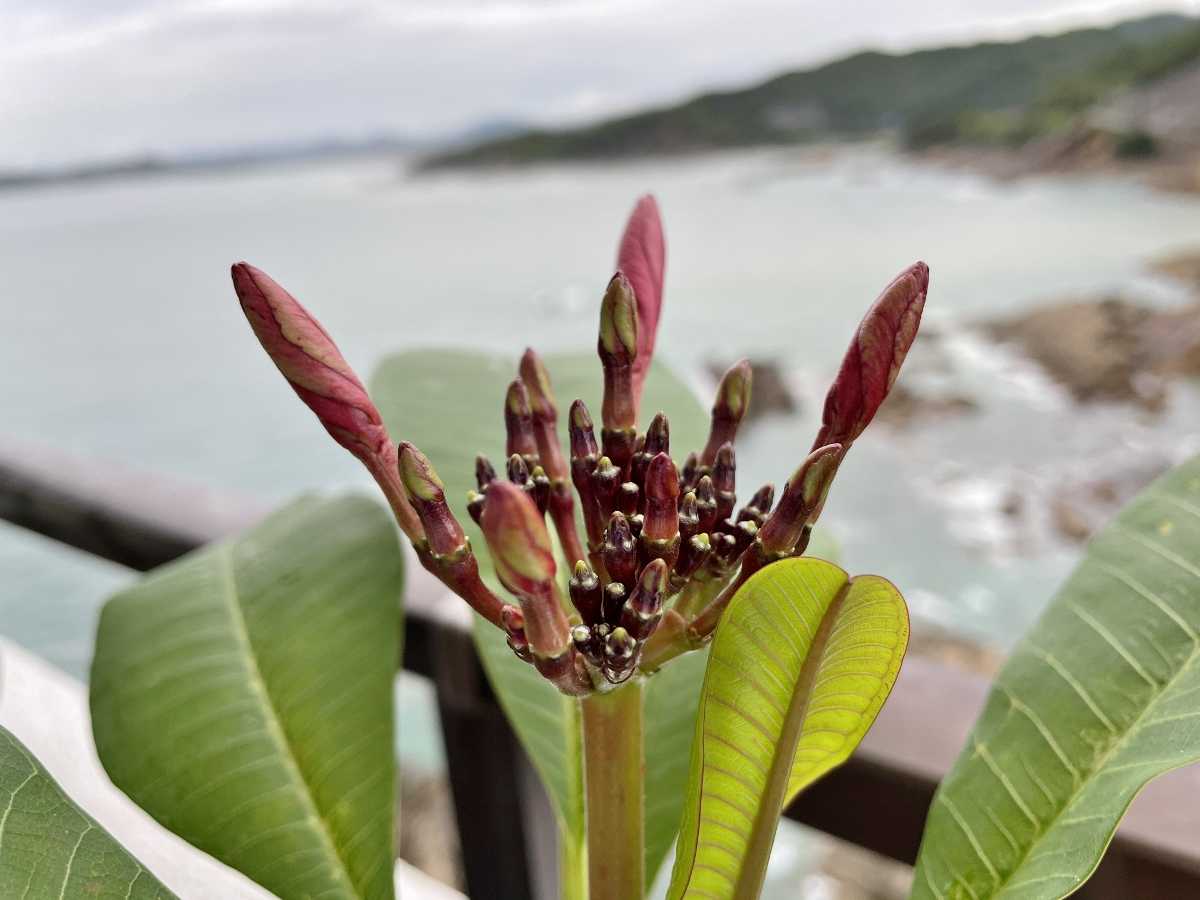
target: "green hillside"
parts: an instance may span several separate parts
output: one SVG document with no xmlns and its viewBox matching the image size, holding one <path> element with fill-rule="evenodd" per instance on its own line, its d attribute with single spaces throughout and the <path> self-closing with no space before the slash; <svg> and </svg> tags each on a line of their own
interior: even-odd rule
<svg viewBox="0 0 1200 900">
<path fill-rule="evenodd" d="M 795 143 L 817 139 L 863 137 L 886 131 L 896 133 L 911 147 L 956 140 L 1019 141 L 1055 124 L 1115 87 L 1160 75 L 1190 60 L 1200 59 L 1200 23 L 1186 16 L 1160 15 L 1101 29 L 1085 29 L 1007 43 L 993 42 L 904 53 L 861 52 L 816 68 L 784 74 L 747 89 L 702 95 L 686 102 L 569 130 L 535 131 L 432 157 L 424 163 L 429 168 L 483 164 L 518 164 L 567 159 L 606 159 L 722 148 Z"/>
</svg>

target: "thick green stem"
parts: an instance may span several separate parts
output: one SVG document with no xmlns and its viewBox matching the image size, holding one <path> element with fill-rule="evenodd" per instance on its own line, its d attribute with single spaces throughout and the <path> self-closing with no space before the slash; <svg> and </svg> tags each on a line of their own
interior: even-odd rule
<svg viewBox="0 0 1200 900">
<path fill-rule="evenodd" d="M 640 680 L 636 678 L 613 691 L 584 698 L 581 702 L 583 729 L 585 794 L 588 844 L 589 900 L 640 900 L 644 895 L 644 764 L 643 688 Z"/>
</svg>

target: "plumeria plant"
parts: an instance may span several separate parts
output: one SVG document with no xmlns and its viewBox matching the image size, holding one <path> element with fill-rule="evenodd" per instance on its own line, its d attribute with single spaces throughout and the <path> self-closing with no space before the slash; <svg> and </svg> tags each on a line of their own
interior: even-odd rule
<svg viewBox="0 0 1200 900">
<path fill-rule="evenodd" d="M 528 349 L 515 367 L 469 353 L 412 351 L 384 361 L 369 393 L 319 323 L 278 283 L 246 262 L 232 267 L 237 297 L 264 350 L 332 437 L 366 465 L 422 566 L 473 610 L 476 647 L 496 693 L 546 786 L 562 836 L 561 895 L 568 900 L 639 900 L 675 844 L 668 897 L 751 900 L 761 893 L 780 814 L 800 792 L 850 756 L 875 719 L 896 680 L 908 641 L 908 613 L 900 593 L 880 576 L 853 576 L 807 551 L 841 462 L 884 402 L 916 337 L 930 278 L 922 262 L 901 271 L 864 315 L 826 399 L 819 433 L 778 495 L 764 484 L 739 506 L 735 440 L 752 398 L 752 368 L 741 360 L 722 377 L 706 422 L 689 391 L 651 359 L 663 302 L 665 247 L 656 201 L 646 196 L 635 205 L 599 308 L 599 379 L 576 357 L 545 358 Z M 399 649 L 403 554 L 381 505 L 350 496 L 301 498 L 245 533 L 187 555 L 109 599 L 100 618 L 90 687 L 93 730 L 100 759 L 114 783 L 167 828 L 282 898 L 392 898 L 395 803 L 393 685 Z M 1080 566 L 1000 672 L 981 717 L 931 809 L 914 879 L 913 898 L 1056 900 L 1075 891 L 1095 868 L 1132 798 L 1151 777 L 1200 758 L 1195 697 L 1200 687 L 1200 458 L 1162 477 L 1096 538 Z M 17 739 L 0 728 L 0 898 L 167 897 L 172 894 L 71 801 Z M 599 433 L 584 399 L 574 399 L 560 428 L 557 392 L 590 399 L 599 381 Z M 489 462 L 487 421 L 503 422 L 504 461 Z M 496 375 L 517 376 L 501 391 Z"/>
<path fill-rule="evenodd" d="M 713 654 L 707 691 L 715 719 L 731 713 L 718 732 L 696 731 L 697 806 L 733 804 L 710 813 L 727 831 L 722 843 L 703 837 L 704 825 L 683 829 L 688 852 L 677 857 L 676 895 L 715 878 L 735 884 L 739 897 L 758 893 L 781 808 L 803 785 L 846 757 L 869 726 L 896 676 L 907 640 L 907 614 L 899 594 L 882 578 L 850 578 L 827 562 L 777 567 L 802 557 L 841 462 L 884 401 L 917 334 L 928 285 L 927 265 L 915 262 L 888 285 L 860 324 L 825 403 L 821 429 L 775 504 L 774 485 L 763 485 L 737 506 L 735 438 L 752 398 L 752 370 L 746 359 L 733 364 L 718 384 L 705 443 L 675 462 L 667 411 L 643 415 L 643 399 L 662 308 L 665 244 L 656 201 L 646 196 L 636 206 L 620 244 L 617 266 L 600 302 L 597 346 L 602 382 L 599 430 L 585 401 L 575 398 L 566 413 L 566 452 L 549 368 L 535 350 L 527 348 L 502 399 L 506 457 L 499 469 L 483 454 L 474 463 L 475 485 L 461 506 L 481 529 L 498 586 L 491 583 L 432 463 L 414 443 L 389 437 L 379 411 L 326 332 L 289 293 L 265 273 L 244 262 L 233 266 L 234 286 L 251 326 L 278 368 L 334 439 L 360 459 L 379 485 L 422 565 L 504 636 L 511 653 L 579 707 L 584 803 L 588 894 L 593 900 L 641 898 L 647 884 L 644 773 L 646 765 L 645 684 L 679 656 L 707 648 L 737 597 L 743 598 L 727 644 Z M 727 753 L 745 756 L 741 746 L 756 733 L 766 740 L 762 772 L 738 773 L 720 763 Z M 809 592 L 813 601 L 770 612 L 767 598 L 784 585 Z M 824 717 L 839 741 L 805 745 L 804 725 Z M 824 659 L 832 643 L 843 656 L 870 647 L 849 669 Z M 566 865 L 567 891 L 583 897 L 582 871 Z M 764 709 L 736 698 L 747 689 Z"/>
</svg>

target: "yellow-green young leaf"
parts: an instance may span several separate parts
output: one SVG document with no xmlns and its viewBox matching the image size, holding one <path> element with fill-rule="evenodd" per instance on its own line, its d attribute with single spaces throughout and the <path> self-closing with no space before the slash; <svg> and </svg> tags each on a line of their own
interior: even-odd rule
<svg viewBox="0 0 1200 900">
<path fill-rule="evenodd" d="M 901 596 L 887 580 L 872 575 L 851 578 L 835 564 L 804 557 L 774 563 L 753 576 L 735 596 L 717 630 L 709 656 L 693 743 L 690 778 L 669 897 L 714 900 L 753 900 L 759 896 L 780 813 L 801 790 L 847 759 L 870 727 L 894 684 L 906 649 L 909 630 L 907 609 Z"/>
<path fill-rule="evenodd" d="M 394 782 L 393 700 L 402 582 L 402 557 L 395 527 L 381 505 L 361 497 L 295 501 L 241 536 L 200 550 L 160 569 L 108 600 L 100 619 L 91 683 L 93 729 L 100 758 L 114 783 L 167 828 L 284 898 L 303 897 L 385 900 L 393 896 L 392 866 Z"/>
<path fill-rule="evenodd" d="M 63 898 L 88 898 L 92 900 L 166 900 L 175 896 L 108 834 L 101 826 L 75 805 L 43 767 L 16 738 L 0 726 L 0 897 L 30 900 L 59 900 Z"/>
<path fill-rule="evenodd" d="M 483 539 L 465 511 L 465 492 L 474 486 L 475 454 L 486 453 L 502 471 L 504 443 L 503 406 L 506 386 L 517 374 L 517 358 L 457 350 L 421 350 L 398 353 L 385 359 L 371 378 L 371 392 L 392 434 L 414 442 L 431 459 L 446 487 L 446 495 L 477 550 L 482 570 L 499 594 Z M 474 632 L 481 659 L 501 704 L 546 787 L 567 840 L 581 842 L 584 830 L 579 717 L 575 702 L 567 699 L 508 649 L 501 632 L 479 619 Z M 674 839 L 679 820 L 688 763 L 687 743 L 693 728 L 704 655 L 692 653 L 649 681 L 646 691 L 646 738 L 648 751 L 646 794 L 646 874 L 652 880 Z M 709 417 L 690 389 L 665 368 L 653 365 L 641 405 L 647 419 L 660 409 L 670 417 L 672 450 L 677 458 L 704 445 Z M 559 433 L 566 444 L 566 411 L 573 400 L 582 397 L 598 415 L 602 373 L 595 352 L 548 356 L 545 361 L 559 409 Z"/>
<path fill-rule="evenodd" d="M 1004 898 L 1008 900 L 1055 900 L 1073 893 L 1094 870 L 1131 800 L 1150 779 L 1168 770 L 1200 760 L 1200 488 L 1199 457 L 1162 477 L 1130 504 L 1091 542 L 1087 555 L 1002 669 L 965 749 L 936 795 L 922 842 L 914 884 L 915 898 Z"/>
</svg>

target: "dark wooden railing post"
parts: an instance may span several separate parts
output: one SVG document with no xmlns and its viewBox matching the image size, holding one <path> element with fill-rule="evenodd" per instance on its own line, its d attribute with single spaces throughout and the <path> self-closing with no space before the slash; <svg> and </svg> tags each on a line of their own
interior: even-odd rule
<svg viewBox="0 0 1200 900">
<path fill-rule="evenodd" d="M 541 786 L 522 775 L 527 764 L 525 754 L 489 688 L 468 632 L 441 632 L 434 641 L 432 657 L 433 675 L 460 841 L 467 893 L 474 900 L 511 900 L 547 896 L 535 888 L 536 881 L 547 881 L 547 875 L 534 879 L 535 861 L 530 838 L 531 824 L 528 812 L 540 804 L 530 793 Z"/>
</svg>

